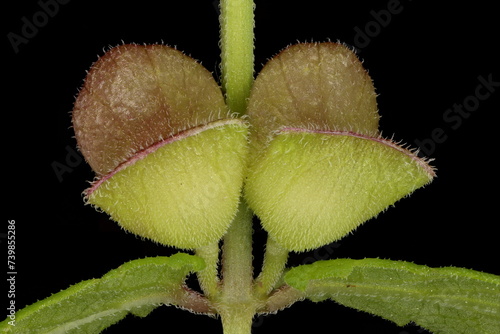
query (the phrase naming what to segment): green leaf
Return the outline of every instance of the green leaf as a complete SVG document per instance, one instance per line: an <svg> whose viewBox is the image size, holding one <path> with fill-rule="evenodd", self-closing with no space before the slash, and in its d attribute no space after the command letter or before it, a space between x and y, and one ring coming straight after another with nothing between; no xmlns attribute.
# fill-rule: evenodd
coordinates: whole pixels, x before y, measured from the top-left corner
<svg viewBox="0 0 500 334"><path fill-rule="evenodd" d="M395 322L398 326L403 326L410 322L414 322L418 325L436 333L448 333L487 334L500 333L500 276L456 267L432 268L407 262L376 259L352 260L347 258L327 261L319 261L310 265L304 265L291 269L285 276L286 283L295 288L304 292L307 298L313 301L331 299L343 305L374 314Z"/></svg>
<svg viewBox="0 0 500 334"><path fill-rule="evenodd" d="M129 312L140 317L145 316L156 307L165 304L179 305L185 300L188 293L183 287L184 280L190 272L201 270L204 266L203 259L183 253L179 253L170 257L162 257L148 258L131 261L109 272L100 279L93 279L84 281L25 308L16 313L14 323L10 317L0 324L0 332L13 333L97 333L124 318Z"/></svg>

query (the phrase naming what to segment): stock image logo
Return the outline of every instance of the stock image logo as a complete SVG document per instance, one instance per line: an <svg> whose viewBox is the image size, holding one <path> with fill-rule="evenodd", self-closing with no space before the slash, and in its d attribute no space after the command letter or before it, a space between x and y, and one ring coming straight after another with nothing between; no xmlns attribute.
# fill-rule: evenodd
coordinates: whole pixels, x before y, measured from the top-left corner
<svg viewBox="0 0 500 334"><path fill-rule="evenodd" d="M474 93L467 96L463 99L461 103L454 103L452 107L445 110L442 115L442 119L447 127L437 127L432 130L428 137L421 139L415 139L414 144L418 146L420 152L427 156L431 156L435 151L438 144L443 144L449 137L450 130L457 131L463 124L464 120L468 120L472 113L479 109L481 102L483 102L492 96L500 85L500 81L494 81L492 72L485 76L481 75L477 77L478 84L475 86Z"/></svg>
<svg viewBox="0 0 500 334"><path fill-rule="evenodd" d="M30 15L21 17L21 26L15 31L11 31L6 35L15 54L19 53L21 47L37 36L41 29L45 27L53 17L54 18L59 12L61 5L69 4L70 0L41 0L37 2L39 10Z"/></svg>
<svg viewBox="0 0 500 334"><path fill-rule="evenodd" d="M72 147L66 144L65 151L66 149L66 154L65 158L64 163L58 161L54 161L50 164L59 182L63 182L64 176L65 174L69 174L73 172L75 168L81 165L84 160L82 156Z"/></svg>
<svg viewBox="0 0 500 334"><path fill-rule="evenodd" d="M356 26L354 28L355 33L354 38L354 46L358 51L367 47L375 37L376 38L382 31L382 29L387 28L391 22L394 16L402 13L405 7L401 3L399 0L389 0L385 9L375 10L370 10L370 16L374 19L365 23L362 27Z"/></svg>

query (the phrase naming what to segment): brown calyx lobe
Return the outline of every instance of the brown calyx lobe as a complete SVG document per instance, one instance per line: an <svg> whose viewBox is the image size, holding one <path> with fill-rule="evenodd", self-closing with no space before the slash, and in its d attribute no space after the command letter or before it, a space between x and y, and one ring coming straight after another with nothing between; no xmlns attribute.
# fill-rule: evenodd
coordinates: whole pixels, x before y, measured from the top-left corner
<svg viewBox="0 0 500 334"><path fill-rule="evenodd" d="M98 176L105 175L139 151L180 132L228 116L228 111L220 88L213 78L211 73L193 59L172 48L162 45L132 45L121 45L110 50L91 67L84 84L76 100L73 111L73 124L78 145L83 155Z"/></svg>
<svg viewBox="0 0 500 334"><path fill-rule="evenodd" d="M264 67L257 77L251 92L248 113L253 126L252 143L258 152L266 145L272 133L286 127L293 127L314 130L349 131L374 136L378 136L378 123L379 119L375 89L372 81L361 62L351 50L342 44L328 42L324 43L303 43L290 46L271 59Z"/></svg>

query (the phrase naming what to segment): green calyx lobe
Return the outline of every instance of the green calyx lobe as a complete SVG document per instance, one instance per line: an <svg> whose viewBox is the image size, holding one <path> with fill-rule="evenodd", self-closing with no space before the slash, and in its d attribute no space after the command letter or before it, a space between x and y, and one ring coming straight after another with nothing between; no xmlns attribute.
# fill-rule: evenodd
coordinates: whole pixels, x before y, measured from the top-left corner
<svg viewBox="0 0 500 334"><path fill-rule="evenodd" d="M248 103L248 119L252 126L248 129L246 121L229 116L221 91L210 74L198 63L174 49L163 46L124 46L113 49L94 65L75 104L73 119L79 147L100 178L87 192L88 202L104 210L126 230L164 244L187 249L199 248L214 243L224 235L236 213L245 179L244 196L251 208L260 218L263 226L276 241L287 250L302 251L319 247L342 237L398 200L429 182L434 176L434 170L412 152L379 137L376 96L372 81L355 54L343 45L334 43L306 43L288 47L269 62L256 79Z"/></svg>
<svg viewBox="0 0 500 334"><path fill-rule="evenodd" d="M93 65L77 98L73 112L73 123L79 148L99 178L86 193L88 202L106 212L126 230L163 244L186 249L201 247L219 240L228 228L237 209L246 166L247 146L247 125L243 120L234 118L226 106L222 92L210 73L193 59L172 48L161 45L122 45L110 50Z"/></svg>
<svg viewBox="0 0 500 334"><path fill-rule="evenodd" d="M355 54L343 45L334 43L308 43L291 46L280 53L267 64L257 78L252 90L248 111L249 119L253 126L251 130L251 161L245 187L245 196L250 206L259 217L263 226L275 240L287 249L298 252L316 248L339 239L398 200L431 181L435 175L433 170L427 163L408 150L380 137L378 130L378 116L375 90L370 78Z"/></svg>
<svg viewBox="0 0 500 334"><path fill-rule="evenodd" d="M411 152L403 149L388 141L356 134L339 132L325 133L291 130L287 129L278 134L253 166L246 183L245 192L249 204L261 219L263 226L276 241L289 250L300 251L317 248L339 239L398 200L429 182L434 175L433 170Z"/></svg>
<svg viewBox="0 0 500 334"><path fill-rule="evenodd" d="M106 212L126 230L166 245L172 245L180 248L189 249L201 247L219 240L228 228L237 209L239 201L242 180L244 176L247 140L246 125L240 120L234 119L210 123L203 127L191 130L179 135L184 138L171 141L150 149L154 152L141 152L129 162L95 184L88 192L88 201Z"/></svg>

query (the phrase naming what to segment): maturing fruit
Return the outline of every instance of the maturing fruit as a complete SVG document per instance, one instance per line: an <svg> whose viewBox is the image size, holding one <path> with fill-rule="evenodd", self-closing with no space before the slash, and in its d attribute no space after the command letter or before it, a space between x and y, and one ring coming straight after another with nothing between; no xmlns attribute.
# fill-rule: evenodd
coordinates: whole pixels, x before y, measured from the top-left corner
<svg viewBox="0 0 500 334"><path fill-rule="evenodd" d="M84 156L99 177L86 193L88 202L102 209L127 230L160 243L181 248L196 248L218 241L228 228L237 209L246 165L247 145L247 124L230 116L219 87L209 72L193 59L172 48L161 45L122 45L109 51L93 65L77 98L73 112L73 123L79 147Z"/></svg>
<svg viewBox="0 0 500 334"><path fill-rule="evenodd" d="M259 217L264 228L270 236L288 250L303 251L316 248L339 239L398 200L431 181L435 173L427 163L411 152L388 140L382 139L378 132L378 115L374 88L370 78L355 55L343 45L331 43L295 45L285 50L266 64L254 83L248 107L249 119L253 126L251 130L252 158L245 186L245 197L249 205Z"/></svg>

